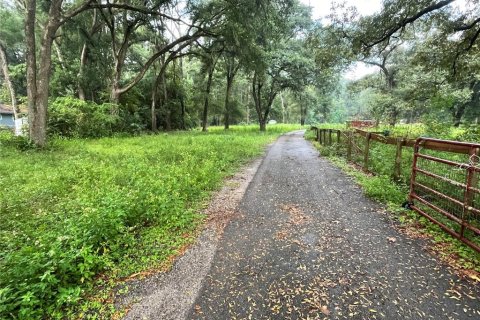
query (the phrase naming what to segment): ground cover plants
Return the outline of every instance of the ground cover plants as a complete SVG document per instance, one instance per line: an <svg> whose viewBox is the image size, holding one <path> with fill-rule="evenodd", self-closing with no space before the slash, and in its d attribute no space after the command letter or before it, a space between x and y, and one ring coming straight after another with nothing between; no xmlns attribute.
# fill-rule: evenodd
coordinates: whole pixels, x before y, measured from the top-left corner
<svg viewBox="0 0 480 320"><path fill-rule="evenodd" d="M330 146L321 145L317 142L313 142L322 155L327 157L335 164L354 177L357 182L361 185L368 196L374 199L387 204L390 212L394 213L400 222L417 233L428 234L435 243L433 247L443 259L460 269L471 271L480 272L480 254L466 245L447 234L436 225L412 211L402 208L402 204L407 200L413 155L413 148L403 148L401 174L400 179L394 181L392 176L395 159L395 146L372 141L370 146L369 169L370 173L366 174L357 166L347 162L345 158L345 151L334 143ZM415 138L415 134L434 137L424 125L413 125L408 126L402 126L368 129L372 131L381 132L388 129L391 135L399 137L406 136L410 138ZM463 137L472 137L470 130L463 128L449 128L444 130L444 134L441 138L453 140ZM439 166L428 168L441 175L446 175L455 180L453 169ZM458 188L443 183L441 191L452 196L459 192ZM460 226L441 216L435 217L452 228L457 228ZM345 125L322 124L319 128L346 129ZM449 159L455 161L467 161L464 155L451 154ZM306 136L315 141L314 131L310 131ZM364 159L357 159L352 154L352 159L361 164ZM449 170L449 172L440 172L443 170ZM439 156L446 157L445 153ZM431 155L437 155L433 151ZM479 241L478 237L473 241ZM475 275L476 280L479 275Z"/></svg>
<svg viewBox="0 0 480 320"><path fill-rule="evenodd" d="M43 318L78 318L94 314L90 308L96 304L88 304L83 316L78 306L85 305L85 297L99 281L117 279L145 270L159 268L191 240L202 221L200 210L210 194L221 184L222 179L231 174L243 163L262 153L263 148L281 133L299 126L269 126L267 133L258 133L258 126L234 127L228 131L218 128L211 128L209 133L194 131L132 137L114 137L91 140L54 140L48 148L41 151L33 149L22 151L17 148L19 143L3 132L0 141L0 261L0 318L38 319ZM100 309L103 303L97 301Z"/></svg>

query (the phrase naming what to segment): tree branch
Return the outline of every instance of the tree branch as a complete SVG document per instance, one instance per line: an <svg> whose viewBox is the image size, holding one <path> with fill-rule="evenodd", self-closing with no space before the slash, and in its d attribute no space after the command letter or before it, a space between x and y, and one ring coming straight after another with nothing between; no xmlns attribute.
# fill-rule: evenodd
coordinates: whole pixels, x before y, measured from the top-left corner
<svg viewBox="0 0 480 320"><path fill-rule="evenodd" d="M388 30L385 31L383 35L379 38L370 43L365 44L365 48L367 49L371 48L380 43L386 40L390 39L391 36L401 29L405 27L409 24L414 22L423 16L434 11L442 8L446 6L455 1L456 0L444 0L437 3L431 5L418 12L412 16L403 19L397 24L393 26Z"/></svg>
<svg viewBox="0 0 480 320"><path fill-rule="evenodd" d="M457 71L457 63L460 56L465 53L469 51L474 45L476 41L480 36L480 28L479 28L470 40L469 45L465 48L461 50L457 50L457 52L454 59L452 67L453 71L453 75L456 75Z"/></svg>
<svg viewBox="0 0 480 320"><path fill-rule="evenodd" d="M184 48L190 44L197 38L204 35L198 33L193 35L188 35L181 37L167 45L157 52L152 56L150 58L145 64L135 78L127 85L117 91L120 94L124 93L129 90L134 86L142 79L146 72L153 63L160 57L172 49L177 45L183 42L183 44L175 51L180 52Z"/></svg>
<svg viewBox="0 0 480 320"><path fill-rule="evenodd" d="M90 9L89 5L95 0L86 0L82 3L81 3L76 7L72 9L71 10L71 11L63 15L63 19L62 17L59 22L59 26L63 25L66 21L87 10Z"/></svg>
<svg viewBox="0 0 480 320"><path fill-rule="evenodd" d="M136 12L148 15L153 15L168 19L172 21L180 22L190 27L190 24L186 22L179 18L173 17L158 11L158 6L153 8L153 9L138 7L123 3L110 3L100 4L96 4L88 5L88 9L92 9L96 8L101 9L109 8L120 9ZM94 0L89 0L92 1Z"/></svg>
<svg viewBox="0 0 480 320"><path fill-rule="evenodd" d="M453 29L455 32L461 31L465 31L471 29L477 24L480 22L480 17L469 24L463 24L458 26Z"/></svg>

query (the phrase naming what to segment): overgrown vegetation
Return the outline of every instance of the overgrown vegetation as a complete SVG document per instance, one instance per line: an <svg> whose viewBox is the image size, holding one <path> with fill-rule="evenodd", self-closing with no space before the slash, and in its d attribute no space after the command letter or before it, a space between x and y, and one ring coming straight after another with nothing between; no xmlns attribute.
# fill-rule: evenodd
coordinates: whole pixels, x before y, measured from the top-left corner
<svg viewBox="0 0 480 320"><path fill-rule="evenodd" d="M372 144L370 155L370 170L373 174L366 174L359 168L348 163L343 156L339 156L337 145L327 146L322 145L317 142L312 142L320 151L321 155L328 157L332 162L354 178L363 188L366 195L387 205L390 212L394 213L396 218L407 228L411 228L412 233L427 234L435 243L434 248L442 258L458 268L480 272L480 254L468 246L449 235L436 225L413 211L407 210L402 207L408 196L413 151L406 149L402 155L402 180L394 182L392 179L393 165L395 157L395 146L378 143ZM393 130L392 134L401 136L407 132L425 132L425 126L399 126ZM321 126L330 128L345 129L345 125L338 125L326 124ZM311 140L315 140L313 130L306 135ZM463 135L465 131L458 133L458 129L450 131L457 135ZM378 128L372 128L371 131L382 131ZM446 218L443 223L449 223Z"/></svg>
<svg viewBox="0 0 480 320"><path fill-rule="evenodd" d="M59 97L50 103L48 125L48 130L51 135L66 137L76 137L80 138L103 137L110 136L116 133L139 133L146 128L142 123L140 114L136 111L129 111L125 106L108 103L99 104L70 97Z"/></svg>
<svg viewBox="0 0 480 320"><path fill-rule="evenodd" d="M480 92L479 12L475 0L459 7L454 1L428 0L383 0L381 10L362 17L346 5L333 5L328 24L311 18L311 8L296 0L181 1L165 0L115 2L92 0L28 0L24 1L4 1L0 11L0 104L10 104L14 119L28 113L28 138L10 138L0 131L0 188L0 317L41 318L47 315L57 318L66 307L78 304L86 288L91 287L97 274L106 273L114 277L151 266L167 257L188 240L199 220L196 212L201 202L238 163L259 153L263 144L288 127L271 127L267 134L255 134L253 128L233 128L231 133L212 127L208 135L195 132L124 138L117 136L185 130L201 127L206 132L209 125L256 124L263 130L269 121L307 123L342 122L350 118L369 118L387 123L391 135L414 137L424 135L470 141L478 140ZM371 153L372 169L378 176L366 182L370 194L385 201L399 201L397 186L389 184L390 167L383 160L392 158L393 150L373 143ZM345 79L343 71L356 62L378 67L379 72L354 81ZM404 151L402 179L408 181L411 153ZM395 124L422 121L424 125L401 127Z"/></svg>
<svg viewBox="0 0 480 320"><path fill-rule="evenodd" d="M38 319L43 318L64 318L66 308L81 305L85 294L93 285L99 274L114 278L123 277L135 272L160 266L183 245L189 243L201 219L199 209L212 191L241 164L262 152L264 146L282 132L292 130L295 126L270 126L267 133L258 133L258 126L234 127L229 131L212 128L211 133L185 132L125 138L112 137L95 140L72 140L56 139L47 151L19 151L9 137L2 134L0 141L0 239L0 318Z"/></svg>

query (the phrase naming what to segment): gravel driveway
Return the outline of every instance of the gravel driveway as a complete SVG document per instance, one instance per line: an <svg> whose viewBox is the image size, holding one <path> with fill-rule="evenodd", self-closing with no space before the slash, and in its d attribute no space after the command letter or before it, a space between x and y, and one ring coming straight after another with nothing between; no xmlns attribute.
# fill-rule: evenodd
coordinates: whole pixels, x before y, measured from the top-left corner
<svg viewBox="0 0 480 320"><path fill-rule="evenodd" d="M227 226L201 290L188 315L188 319L446 319L480 319L479 286L459 278L427 252L422 241L408 238L396 230L380 206L363 195L359 187L339 170L320 157L318 153L303 137L303 132L296 132L281 137L271 148L246 192L239 208L241 215Z"/></svg>
<svg viewBox="0 0 480 320"><path fill-rule="evenodd" d="M348 177L323 158L303 137L303 132L295 132L283 136L271 147L250 184L248 178L242 178L244 188L236 192L236 197L222 196L223 202L231 198L229 210L213 210L219 222L208 227L192 249L178 261L170 273L141 281L134 286L125 302L133 307L126 319L383 319L480 319L480 286L461 279L426 251L423 240L411 239L397 231L396 225L378 204L366 198L359 187ZM228 211L228 219L218 218L223 211Z"/></svg>

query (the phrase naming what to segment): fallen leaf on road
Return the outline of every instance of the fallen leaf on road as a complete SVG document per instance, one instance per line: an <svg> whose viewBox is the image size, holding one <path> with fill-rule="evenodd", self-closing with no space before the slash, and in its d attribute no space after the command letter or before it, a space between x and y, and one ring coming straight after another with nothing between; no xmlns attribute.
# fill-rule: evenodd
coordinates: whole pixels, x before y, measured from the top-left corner
<svg viewBox="0 0 480 320"><path fill-rule="evenodd" d="M465 271L465 274L471 279L477 281L475 282L480 282L480 278L477 272L471 271Z"/></svg>
<svg viewBox="0 0 480 320"><path fill-rule="evenodd" d="M394 237L389 237L386 239L390 242L395 243L396 242L396 238Z"/></svg>
<svg viewBox="0 0 480 320"><path fill-rule="evenodd" d="M320 310L321 310L322 313L328 316L330 313L330 311L329 311L327 306L322 306Z"/></svg>
<svg viewBox="0 0 480 320"><path fill-rule="evenodd" d="M202 314L203 313L200 306L199 305L195 305L195 307L194 308L196 313Z"/></svg>

